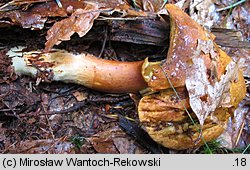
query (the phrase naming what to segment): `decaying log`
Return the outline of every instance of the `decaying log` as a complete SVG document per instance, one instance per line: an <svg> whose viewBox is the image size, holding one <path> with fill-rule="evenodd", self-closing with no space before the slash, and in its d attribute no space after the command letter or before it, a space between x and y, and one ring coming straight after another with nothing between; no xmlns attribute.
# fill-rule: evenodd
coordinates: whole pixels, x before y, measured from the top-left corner
<svg viewBox="0 0 250 170"><path fill-rule="evenodd" d="M146 17L141 17L143 18L136 19L130 18L132 19L125 18L127 19L121 19L123 18L118 19L102 20L98 20L95 22L93 27L90 32L83 37L83 39L89 40L93 40L93 38L98 39L98 33L102 32L106 32L105 31L107 27L108 37L108 39L112 41L126 42L138 44L143 44L161 46L166 46L168 41L169 41L170 23L168 23L164 21L159 18L155 19L151 19Z"/></svg>
<svg viewBox="0 0 250 170"><path fill-rule="evenodd" d="M100 33L106 34L105 33L107 30L108 39L112 41L127 42L137 44L153 45L158 46L163 46L167 47L168 46L170 27L169 23L159 20L148 19L146 18L142 18L134 20L108 20L110 21L104 20L97 20L92 28L89 33L85 35L82 40L90 41L88 40L96 41L94 40L102 41L103 39ZM225 47L242 48L250 48L250 43L246 41L242 41L242 36L240 32L235 30L229 29L218 28L214 28L210 31L216 36L215 40L217 44ZM30 35L28 34L32 32L28 29L24 29L20 28L23 32L22 36L20 36L21 31L17 32L18 27L12 28L14 29L8 28L0 28L0 44L4 42L5 43L11 40L18 40L23 41L27 38L31 38L34 36L33 33Z"/></svg>
<svg viewBox="0 0 250 170"><path fill-rule="evenodd" d="M250 48L250 42L244 41L243 40L241 32L239 31L234 30L230 29L217 28L213 28L212 31L212 32L216 37L215 41L220 45L225 47L238 48Z"/></svg>

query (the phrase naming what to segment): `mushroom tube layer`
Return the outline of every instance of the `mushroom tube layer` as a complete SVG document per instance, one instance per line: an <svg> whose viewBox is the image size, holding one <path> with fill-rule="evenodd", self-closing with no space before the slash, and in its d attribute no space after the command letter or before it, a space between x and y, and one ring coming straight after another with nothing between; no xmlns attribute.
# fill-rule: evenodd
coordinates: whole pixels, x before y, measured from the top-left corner
<svg viewBox="0 0 250 170"><path fill-rule="evenodd" d="M48 79L51 81L63 81L63 82L80 84L92 89L104 92L113 93L121 93L136 92L141 90L147 87L147 85L143 78L141 74L141 70L143 61L133 62L127 62L113 61L101 59L87 53L75 54L62 50L53 50L48 53L44 53L39 51L25 52L16 52L21 50L19 49L12 49L6 54L13 58L12 59L13 64L16 74L28 75L34 77L41 77L42 80Z"/></svg>

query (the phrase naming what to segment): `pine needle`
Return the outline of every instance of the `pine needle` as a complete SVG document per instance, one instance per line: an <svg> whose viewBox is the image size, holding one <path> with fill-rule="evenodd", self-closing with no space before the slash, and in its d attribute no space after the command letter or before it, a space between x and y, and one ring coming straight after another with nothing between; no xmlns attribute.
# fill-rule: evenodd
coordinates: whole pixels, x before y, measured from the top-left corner
<svg viewBox="0 0 250 170"><path fill-rule="evenodd" d="M242 153L243 154L245 154L248 149L250 148L250 144L248 144L248 145Z"/></svg>
<svg viewBox="0 0 250 170"><path fill-rule="evenodd" d="M246 0L241 0L233 4L226 7L215 10L218 12L229 9L233 8L242 3L246 2Z"/></svg>
<svg viewBox="0 0 250 170"><path fill-rule="evenodd" d="M61 4L60 0L56 0L56 2L59 8L62 8L62 2Z"/></svg>

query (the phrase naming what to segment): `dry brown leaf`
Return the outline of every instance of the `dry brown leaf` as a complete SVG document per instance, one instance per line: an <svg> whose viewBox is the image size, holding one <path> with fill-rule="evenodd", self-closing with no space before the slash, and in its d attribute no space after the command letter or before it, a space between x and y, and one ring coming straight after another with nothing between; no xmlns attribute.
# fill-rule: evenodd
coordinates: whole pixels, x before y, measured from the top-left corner
<svg viewBox="0 0 250 170"><path fill-rule="evenodd" d="M51 1L53 0L13 0L11 1L7 3L6 3L0 7L1 10L10 6L13 5L19 6L25 4L29 4L38 3Z"/></svg>
<svg viewBox="0 0 250 170"><path fill-rule="evenodd" d="M40 140L26 140L16 144L12 144L8 149L8 152L13 154L18 153L35 154L40 153L59 154L71 153L71 154L75 153L74 151L74 147L70 142L62 141L61 137L60 139L50 140L52 139Z"/></svg>
<svg viewBox="0 0 250 170"><path fill-rule="evenodd" d="M45 51L49 51L54 45L58 45L59 44L63 41L70 40L70 37L75 33L79 33L77 34L81 37L83 36L92 28L94 20L98 17L100 13L98 10L98 6L92 3L93 4L87 4L85 8L83 9L78 9L69 17L60 21L55 23L48 31L48 35L46 37L47 41L46 44Z"/></svg>
<svg viewBox="0 0 250 170"><path fill-rule="evenodd" d="M78 91L76 91L72 93L74 97L75 97L77 101L82 101L86 99L87 99L87 93Z"/></svg>
<svg viewBox="0 0 250 170"><path fill-rule="evenodd" d="M43 29L45 23L49 17L66 17L67 15L67 7L71 5L72 4L74 8L80 8L83 6L82 3L71 3L63 1L65 8L59 8L57 4L54 2L49 2L43 3L43 0L39 2L41 3L32 4L38 1L12 1L0 7L0 20L1 18L0 26L3 27L12 25L16 25L21 26L24 28L39 29ZM24 4L28 5L24 11L21 7Z"/></svg>
<svg viewBox="0 0 250 170"><path fill-rule="evenodd" d="M16 81L9 84L6 83L1 85L0 92L1 95L0 100L0 105L1 107L1 103L4 103L3 108L0 107L1 110L2 109L6 108L10 109L13 109L17 107L22 108L32 107L36 105L40 100L39 96L35 93L34 92L30 92L25 85L23 85L20 81ZM21 108L20 110L22 110ZM18 112L17 110L16 112Z"/></svg>
<svg viewBox="0 0 250 170"><path fill-rule="evenodd" d="M134 140L131 140L118 126L114 126L114 127L104 130L106 131L100 132L87 139L91 142L91 143L96 151L99 153L112 153L131 154L135 154L133 153L138 152L142 153L143 152L141 148L136 145Z"/></svg>
<svg viewBox="0 0 250 170"><path fill-rule="evenodd" d="M6 83L8 83L17 79L17 77L15 73L14 72L13 66L12 68L11 65L11 61L10 59L6 54L7 51L3 50L0 50L0 83L8 82Z"/></svg>
<svg viewBox="0 0 250 170"><path fill-rule="evenodd" d="M160 11L164 6L165 2L164 0L135 0L134 2L136 6L145 11L156 12Z"/></svg>
<svg viewBox="0 0 250 170"><path fill-rule="evenodd" d="M3 127L3 123L0 123L0 144L1 142L0 147L0 152L2 153L4 149L4 147L5 147L7 143L6 138L7 140L6 132L7 128Z"/></svg>

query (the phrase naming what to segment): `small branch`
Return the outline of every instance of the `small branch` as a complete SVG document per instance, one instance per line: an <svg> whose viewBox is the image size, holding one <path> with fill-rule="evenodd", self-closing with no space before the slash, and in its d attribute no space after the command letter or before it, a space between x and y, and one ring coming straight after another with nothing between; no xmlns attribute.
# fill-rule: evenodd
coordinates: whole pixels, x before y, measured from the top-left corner
<svg viewBox="0 0 250 170"><path fill-rule="evenodd" d="M114 98L114 97L105 96L99 97L98 98L90 96L89 100L88 98L87 101L89 103L110 103L112 104L120 102L125 100L129 100L131 98L127 95L122 95L124 96L119 96Z"/></svg>
<svg viewBox="0 0 250 170"><path fill-rule="evenodd" d="M98 58L102 58L101 57L105 48L108 35L108 30L107 26L105 26L104 31L104 38L102 46L102 48L99 55L98 54Z"/></svg>
<svg viewBox="0 0 250 170"><path fill-rule="evenodd" d="M78 110L84 106L85 106L86 102L85 101L81 101L83 102L73 103L75 104L71 107L67 109L61 110L60 111L48 112L40 114L22 114L18 115L20 118L32 116L48 116L58 114L67 114L71 112L77 111Z"/></svg>

